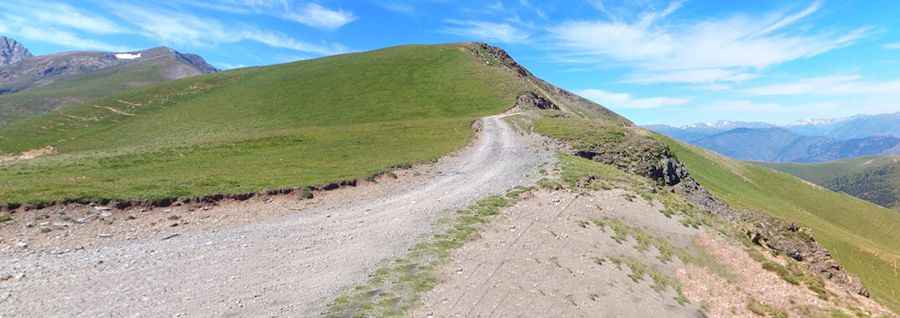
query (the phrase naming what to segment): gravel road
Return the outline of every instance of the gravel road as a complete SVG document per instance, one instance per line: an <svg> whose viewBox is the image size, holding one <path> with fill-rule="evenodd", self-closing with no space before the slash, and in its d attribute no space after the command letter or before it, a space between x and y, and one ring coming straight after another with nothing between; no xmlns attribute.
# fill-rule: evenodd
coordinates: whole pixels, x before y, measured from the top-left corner
<svg viewBox="0 0 900 318"><path fill-rule="evenodd" d="M107 244L57 254L47 250L13 249L0 255L0 317L208 317L317 316L342 289L364 281L381 260L401 254L431 230L431 226L437 218L487 195L501 193L517 185L525 185L534 182L536 167L553 159L551 153L540 148L535 137L521 135L499 116L483 118L478 136L469 147L436 163L426 174L407 183L382 189L375 185L358 189L360 194L352 198L328 201L308 209L247 224L188 233L164 240L159 237L111 241Z"/></svg>

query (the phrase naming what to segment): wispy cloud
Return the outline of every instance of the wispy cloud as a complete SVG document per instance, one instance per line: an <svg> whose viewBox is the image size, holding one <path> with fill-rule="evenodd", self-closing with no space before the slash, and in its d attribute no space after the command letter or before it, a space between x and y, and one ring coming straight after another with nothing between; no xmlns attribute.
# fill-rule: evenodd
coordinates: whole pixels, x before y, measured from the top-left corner
<svg viewBox="0 0 900 318"><path fill-rule="evenodd" d="M526 41L531 37L530 33L515 26L509 23L501 23L485 21L463 20L457 20L451 19L444 22L448 25L442 30L447 33L470 38L474 40L480 40L495 41L503 43L518 43Z"/></svg>
<svg viewBox="0 0 900 318"><path fill-rule="evenodd" d="M669 70L661 72L652 72L644 71L632 73L627 76L622 82L640 84L667 83L677 83L706 84L720 82L736 82L749 80L758 77L758 74L734 69L724 68L711 68L709 69Z"/></svg>
<svg viewBox="0 0 900 318"><path fill-rule="evenodd" d="M853 95L900 95L900 80L876 81L865 81L860 74L839 74L826 76L806 78L790 82L768 85L754 87L744 90L744 93L753 96L778 96L801 95L836 96Z"/></svg>
<svg viewBox="0 0 900 318"><path fill-rule="evenodd" d="M597 89L586 89L575 92L579 95L609 107L618 108L625 108L642 109L655 108L667 106L675 106L687 104L690 100L685 98L663 97L636 98L629 94L625 93L620 93Z"/></svg>
<svg viewBox="0 0 900 318"><path fill-rule="evenodd" d="M114 14L136 26L141 34L147 37L165 43L199 46L209 46L247 41L251 41L277 48L284 48L302 52L326 55L345 52L347 48L336 44L317 44L301 41L280 33L261 29L248 25L225 24L215 19L200 17L181 12L163 9L143 7L125 4L112 5Z"/></svg>
<svg viewBox="0 0 900 318"><path fill-rule="evenodd" d="M104 34L127 33L127 30L116 23L106 18L80 10L63 3L51 2L29 1L10 0L0 3L0 7L3 11L3 16L15 16L24 19L23 22L33 25L63 27L94 34Z"/></svg>
<svg viewBox="0 0 900 318"><path fill-rule="evenodd" d="M14 36L21 39L44 42L74 49L86 50L125 51L131 49L127 47L104 42L87 35L101 35L121 33L128 33L127 29L106 18L83 11L62 3L11 0L0 3L0 32Z"/></svg>
<svg viewBox="0 0 900 318"><path fill-rule="evenodd" d="M782 113L791 111L791 109L776 103L760 103L749 100L739 99L735 100L719 101L702 108L708 111L719 112L733 112L744 113L748 112L753 113Z"/></svg>
<svg viewBox="0 0 900 318"><path fill-rule="evenodd" d="M185 0L178 0L177 2L184 5L214 10L236 14L254 14L270 16L303 24L310 27L328 30L333 30L353 22L358 18L352 12L340 9L332 9L313 2L300 2L280 0L226 0L210 2Z"/></svg>
<svg viewBox="0 0 900 318"><path fill-rule="evenodd" d="M12 33L23 38L50 43L74 49L109 51L117 52L126 51L131 51L133 48L98 41L83 37L77 34L59 29L44 27L39 27L23 24L19 24L14 27L7 27L7 29L11 29L10 33Z"/></svg>
<svg viewBox="0 0 900 318"><path fill-rule="evenodd" d="M893 43L889 43L882 46L886 49L896 50L900 50L900 42L895 42Z"/></svg>
<svg viewBox="0 0 900 318"><path fill-rule="evenodd" d="M842 31L818 31L794 26L818 11L822 5L818 0L796 12L781 12L752 16L739 14L727 17L690 21L679 23L664 23L682 7L682 2L674 1L661 10L644 10L631 19L620 18L601 2L595 2L595 6L607 13L608 19L598 20L569 21L550 28L552 38L558 43L557 49L570 60L579 60L591 63L614 60L636 68L640 73L657 74L651 79L638 82L637 78L649 78L641 74L629 77L632 82L652 83L662 82L683 83L738 81L754 78L753 74L767 67L814 56L849 45L867 34L868 28L864 27Z"/></svg>
<svg viewBox="0 0 900 318"><path fill-rule="evenodd" d="M416 13L416 7L411 4L402 2L392 1L383 1L377 3L380 7L389 11L410 15Z"/></svg>
<svg viewBox="0 0 900 318"><path fill-rule="evenodd" d="M314 3L309 3L294 11L285 13L284 16L288 19L316 28L334 30L352 22L357 19L353 14L347 11L330 9Z"/></svg>

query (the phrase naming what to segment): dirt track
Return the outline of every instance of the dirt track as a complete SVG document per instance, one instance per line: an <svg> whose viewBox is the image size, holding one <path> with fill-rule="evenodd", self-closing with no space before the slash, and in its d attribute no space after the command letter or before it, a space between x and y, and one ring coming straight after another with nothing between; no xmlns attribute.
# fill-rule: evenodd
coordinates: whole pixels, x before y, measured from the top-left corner
<svg viewBox="0 0 900 318"><path fill-rule="evenodd" d="M363 281L380 261L402 253L430 230L433 222L440 216L467 205L479 198L534 181L534 169L552 158L549 152L540 150L533 138L520 135L499 116L482 119L482 129L473 144L456 155L443 159L414 181L391 186L374 185L356 189L350 199L326 201L304 210L236 226L206 229L165 240L155 237L121 240L111 239L106 243L58 254L49 250L7 249L0 256L0 275L12 275L0 283L0 317L44 317L48 316L109 317L135 316L148 317L177 316L191 317L224 316L317 316L341 289ZM285 207L259 204L262 209L280 209Z"/></svg>

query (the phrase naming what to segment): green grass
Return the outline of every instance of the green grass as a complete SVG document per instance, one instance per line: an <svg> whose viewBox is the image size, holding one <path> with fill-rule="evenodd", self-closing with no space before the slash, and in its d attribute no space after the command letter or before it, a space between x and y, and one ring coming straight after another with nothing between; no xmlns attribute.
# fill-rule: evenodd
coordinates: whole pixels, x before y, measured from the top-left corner
<svg viewBox="0 0 900 318"><path fill-rule="evenodd" d="M61 154L0 167L0 201L8 203L40 203L64 200L126 200L200 196L213 193L238 193L279 188L295 188L369 176L394 166L433 160L466 144L473 133L469 125L479 117L498 113L512 105L525 84L504 68L485 65L461 45L406 46L259 68L243 69L168 82L145 89L138 89L84 105L67 107L48 115L14 122L0 130L0 153L12 154L52 144ZM95 105L112 108L131 115L123 115Z"/></svg>
<svg viewBox="0 0 900 318"><path fill-rule="evenodd" d="M691 146L685 145L665 137L657 136L669 145L679 158L689 169L692 176L706 188L734 207L760 211L790 222L796 222L812 229L813 235L848 270L861 278L876 300L896 311L900 309L900 235L900 213L845 195L808 185L801 180L787 174L774 171L758 165L734 161Z"/></svg>
<svg viewBox="0 0 900 318"><path fill-rule="evenodd" d="M539 118L534 125L535 131L544 135L552 137L568 143L577 149L589 149L601 146L624 143L631 136L630 131L622 127L621 123L611 120L596 120L562 117L548 117Z"/></svg>
<svg viewBox="0 0 900 318"><path fill-rule="evenodd" d="M764 164L774 169L789 173L811 182L839 192L844 192L860 198L889 208L900 209L900 156L884 156L880 157L869 157L823 163L809 164Z"/></svg>
<svg viewBox="0 0 900 318"><path fill-rule="evenodd" d="M428 240L418 244L404 256L388 261L377 269L374 275L365 283L343 292L328 308L326 317L401 317L418 302L422 294L432 289L438 282L438 268L449 260L451 251L460 247L473 238L481 226L494 218L502 208L510 206L519 200L521 194L531 190L527 188L516 188L501 196L493 196L485 198L447 218L438 222L438 226L444 229Z"/></svg>

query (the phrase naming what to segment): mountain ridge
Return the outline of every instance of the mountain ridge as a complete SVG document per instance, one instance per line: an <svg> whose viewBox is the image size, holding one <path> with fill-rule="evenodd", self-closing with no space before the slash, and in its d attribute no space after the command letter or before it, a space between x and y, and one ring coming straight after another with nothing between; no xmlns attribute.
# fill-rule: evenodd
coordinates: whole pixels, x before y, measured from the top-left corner
<svg viewBox="0 0 900 318"><path fill-rule="evenodd" d="M694 140L691 143L736 159L743 160L767 162L819 162L885 154L900 154L900 138L889 136L873 136L861 138L842 140L820 136L805 136L794 133L787 129L780 128L737 128L709 136Z"/></svg>
<svg viewBox="0 0 900 318"><path fill-rule="evenodd" d="M78 51L61 52L33 57L22 44L17 44L18 53L16 58L8 57L14 63L0 64L0 126L6 125L11 121L42 114L52 111L62 106L83 102L117 93L129 89L187 77L217 72L216 68L210 65L199 55L179 52L167 47L157 47L143 50L126 52ZM18 43L13 40L2 40L0 44L7 42Z"/></svg>
<svg viewBox="0 0 900 318"><path fill-rule="evenodd" d="M14 64L33 56L31 52L20 43L13 39L4 36L0 36L0 66L5 65Z"/></svg>

